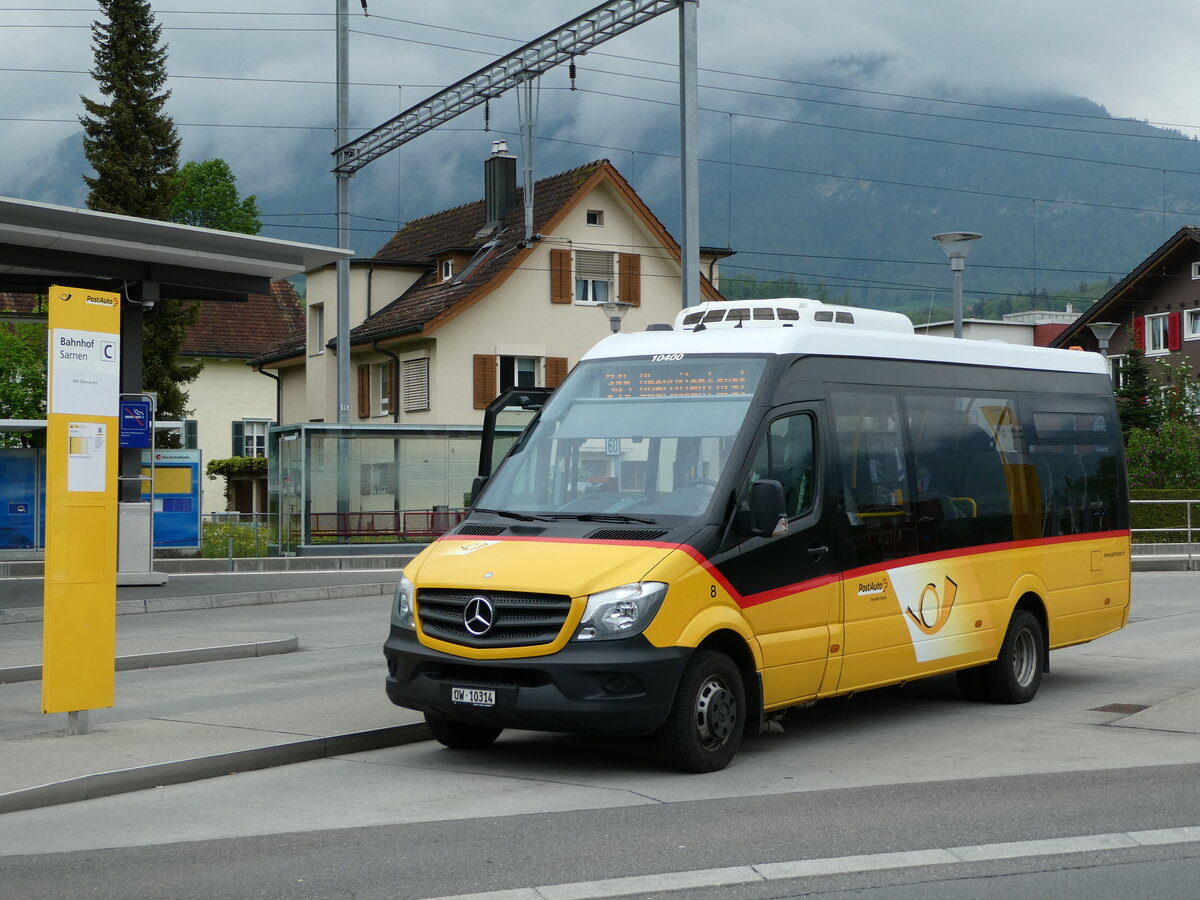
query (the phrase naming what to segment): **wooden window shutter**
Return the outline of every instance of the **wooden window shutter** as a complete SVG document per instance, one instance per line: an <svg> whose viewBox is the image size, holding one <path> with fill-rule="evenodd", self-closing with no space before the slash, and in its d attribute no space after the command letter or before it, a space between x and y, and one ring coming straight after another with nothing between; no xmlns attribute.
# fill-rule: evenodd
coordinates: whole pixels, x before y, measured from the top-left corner
<svg viewBox="0 0 1200 900"><path fill-rule="evenodd" d="M429 358L424 358L405 360L403 364L403 408L405 412L430 411L429 368Z"/></svg>
<svg viewBox="0 0 1200 900"><path fill-rule="evenodd" d="M245 455L244 422L240 420L236 420L232 422L232 451L231 456L240 457Z"/></svg>
<svg viewBox="0 0 1200 900"><path fill-rule="evenodd" d="M358 418L366 418L370 416L370 365L357 365L357 386Z"/></svg>
<svg viewBox="0 0 1200 900"><path fill-rule="evenodd" d="M566 249L550 249L551 298L552 303L570 303L573 299L573 288L571 274L571 251Z"/></svg>
<svg viewBox="0 0 1200 900"><path fill-rule="evenodd" d="M568 369L568 360L564 357L546 357L546 386L552 389L557 388L566 376Z"/></svg>
<svg viewBox="0 0 1200 900"><path fill-rule="evenodd" d="M1168 315L1168 349L1171 351L1177 351L1181 349L1181 313L1177 312L1173 312Z"/></svg>
<svg viewBox="0 0 1200 900"><path fill-rule="evenodd" d="M618 260L619 282L619 300L635 306L640 306L640 254L621 253Z"/></svg>
<svg viewBox="0 0 1200 900"><path fill-rule="evenodd" d="M1146 324L1144 316L1136 316L1133 320L1133 326L1134 342L1136 346L1144 351L1146 347Z"/></svg>
<svg viewBox="0 0 1200 900"><path fill-rule="evenodd" d="M399 389L400 385L399 374L399 366L398 361L393 359L388 363L386 376L388 380L390 411L394 420L398 419L397 414L400 408L400 398Z"/></svg>
<svg viewBox="0 0 1200 900"><path fill-rule="evenodd" d="M487 405L497 396L496 356L476 354L473 358L473 379L474 409L486 409Z"/></svg>

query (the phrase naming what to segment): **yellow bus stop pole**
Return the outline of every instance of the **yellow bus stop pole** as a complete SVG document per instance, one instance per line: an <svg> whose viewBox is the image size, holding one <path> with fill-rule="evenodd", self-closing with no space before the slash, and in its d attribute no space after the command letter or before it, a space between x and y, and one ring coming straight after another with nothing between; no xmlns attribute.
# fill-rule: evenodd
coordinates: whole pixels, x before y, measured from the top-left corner
<svg viewBox="0 0 1200 900"><path fill-rule="evenodd" d="M116 605L118 428L120 360L120 294L53 285L49 289L48 340L46 488L46 534L44 596L42 708L44 713L69 712L71 733L87 732L87 711L114 705Z"/></svg>

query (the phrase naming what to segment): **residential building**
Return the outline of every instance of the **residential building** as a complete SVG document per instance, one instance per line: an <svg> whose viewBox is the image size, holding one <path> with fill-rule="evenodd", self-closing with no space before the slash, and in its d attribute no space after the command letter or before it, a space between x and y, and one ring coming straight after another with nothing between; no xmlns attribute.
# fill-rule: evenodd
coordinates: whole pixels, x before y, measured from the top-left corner
<svg viewBox="0 0 1200 900"><path fill-rule="evenodd" d="M483 408L507 386L556 385L589 347L610 332L610 315L625 312L620 328L639 330L652 323L671 322L681 306L680 247L609 160L599 160L536 182L528 218L522 189L516 187L516 161L500 143L485 165L486 198L409 222L373 258L350 261L351 422L417 425L479 425ZM282 423L337 422L336 269L331 265L308 273L306 330L254 360L254 366L279 374ZM701 253L702 269L716 281L721 250ZM702 277L702 299L720 298L713 281Z"/></svg>
<svg viewBox="0 0 1200 900"><path fill-rule="evenodd" d="M1053 346L1066 347L1077 346L1090 351L1100 351L1100 341L1088 326L1098 323L1111 323L1117 326L1108 341L1106 350L1114 372L1114 380L1119 383L1121 359L1133 342L1144 349L1146 358L1151 360L1172 357L1178 361L1185 361L1192 375L1200 371L1200 228L1188 226L1180 229L1110 290L1054 340Z"/></svg>
<svg viewBox="0 0 1200 900"><path fill-rule="evenodd" d="M278 400L277 379L251 369L246 362L283 340L291 333L303 334L304 313L299 296L291 283L284 280L271 283L271 294L250 294L245 302L201 302L199 318L189 330L179 356L182 364L205 364L198 378L187 386L192 416L183 425L183 443L186 448L200 449L203 462L237 456L251 457L267 455L267 428L276 422ZM205 514L229 509L247 513L266 512L266 473L230 479L227 507L223 479L204 480L202 509Z"/></svg>

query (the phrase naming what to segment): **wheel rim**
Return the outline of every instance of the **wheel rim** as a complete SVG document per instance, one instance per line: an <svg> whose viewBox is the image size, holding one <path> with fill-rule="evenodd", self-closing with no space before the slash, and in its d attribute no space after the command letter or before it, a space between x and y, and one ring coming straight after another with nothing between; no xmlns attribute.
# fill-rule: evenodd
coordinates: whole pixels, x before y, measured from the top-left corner
<svg viewBox="0 0 1200 900"><path fill-rule="evenodd" d="M1015 637L1013 649L1013 670L1015 681L1022 687L1027 687L1032 683L1039 664L1037 649L1037 643L1033 634L1029 629L1023 629Z"/></svg>
<svg viewBox="0 0 1200 900"><path fill-rule="evenodd" d="M702 746L709 750L719 748L729 739L737 723L737 707L734 695L725 680L718 676L708 676L697 693L695 713L695 720L699 739Z"/></svg>

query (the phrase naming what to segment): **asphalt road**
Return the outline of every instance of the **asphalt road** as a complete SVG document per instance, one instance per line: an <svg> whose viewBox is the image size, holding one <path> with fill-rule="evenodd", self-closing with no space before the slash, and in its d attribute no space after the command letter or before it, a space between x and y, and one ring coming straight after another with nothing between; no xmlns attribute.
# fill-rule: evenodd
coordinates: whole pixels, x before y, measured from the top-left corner
<svg viewBox="0 0 1200 900"><path fill-rule="evenodd" d="M1200 575L1185 573L1136 574L1134 615L1129 628L1091 644L1056 652L1036 701L1018 707L968 703L948 677L820 704L788 715L783 733L750 737L730 769L707 776L681 775L664 766L651 742L507 733L487 752L451 752L431 743L417 744L0 817L0 861L5 896L23 897L433 897L486 892L487 900L543 900L606 896L747 898L803 896L908 897L1193 897L1200 872L1200 721L1195 714L1200 681ZM229 671L223 663L178 667L167 679L226 671L249 692L257 675L264 690L298 661L258 660ZM372 650L347 647L346 664L366 670ZM1148 707L1141 713L1104 712L1114 703Z"/></svg>

